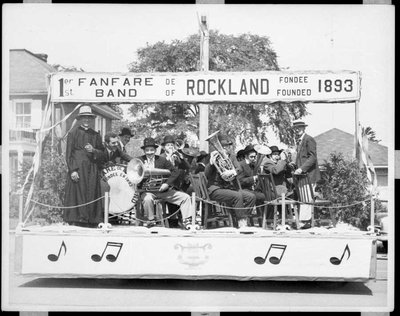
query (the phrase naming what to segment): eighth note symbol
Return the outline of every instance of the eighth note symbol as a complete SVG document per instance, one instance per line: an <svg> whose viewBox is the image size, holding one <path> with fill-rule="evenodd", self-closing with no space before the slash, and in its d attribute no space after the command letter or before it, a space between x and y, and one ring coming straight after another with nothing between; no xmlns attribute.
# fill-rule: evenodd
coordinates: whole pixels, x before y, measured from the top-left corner
<svg viewBox="0 0 400 316"><path fill-rule="evenodd" d="M59 250L58 255L53 254L49 254L48 257L49 260L54 262L57 261L58 261L61 251L61 250L64 246L64 256L66 253L66 246L64 242L63 240Z"/></svg>
<svg viewBox="0 0 400 316"><path fill-rule="evenodd" d="M344 255L347 250L348 254L347 260L349 259L350 255L350 250L348 244L347 244L340 259L339 259L336 257L332 257L330 258L330 262L334 265L340 265L344 256Z"/></svg>
<svg viewBox="0 0 400 316"><path fill-rule="evenodd" d="M271 256L269 259L269 262L275 265L280 263L287 246L286 245L272 244L271 244L265 257L264 258L257 256L259 257L254 258L255 263L260 264L260 265L265 263L266 260L271 249L279 249L277 250L281 253L280 254L279 258L275 256Z"/></svg>
<svg viewBox="0 0 400 316"><path fill-rule="evenodd" d="M114 262L116 261L118 257L120 252L123 245L122 243L114 242L107 242L106 247L105 247L101 256L97 254L93 254L91 257L92 260L96 262L100 262L102 259L104 255L107 248L110 247L117 247L118 249L118 251L116 255L111 254L107 254L106 257L106 259L110 262Z"/></svg>

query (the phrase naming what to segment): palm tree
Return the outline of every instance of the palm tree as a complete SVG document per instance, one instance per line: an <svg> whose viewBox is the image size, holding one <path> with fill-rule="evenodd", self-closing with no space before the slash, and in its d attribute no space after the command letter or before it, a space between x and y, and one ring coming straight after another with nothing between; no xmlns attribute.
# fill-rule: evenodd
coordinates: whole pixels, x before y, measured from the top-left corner
<svg viewBox="0 0 400 316"><path fill-rule="evenodd" d="M376 135L375 131L373 131L371 127L367 126L369 127L362 127L362 136L366 136L368 140L369 140L375 143L379 143L381 140L376 139Z"/></svg>

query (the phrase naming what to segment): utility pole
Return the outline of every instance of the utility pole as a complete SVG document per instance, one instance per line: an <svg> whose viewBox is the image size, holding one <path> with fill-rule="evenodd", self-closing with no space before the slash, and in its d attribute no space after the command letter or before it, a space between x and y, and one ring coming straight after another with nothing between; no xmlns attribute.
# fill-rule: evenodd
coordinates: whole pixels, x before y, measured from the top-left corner
<svg viewBox="0 0 400 316"><path fill-rule="evenodd" d="M199 24L200 28L201 39L200 46L200 71L205 72L209 71L209 33L207 21L207 17L205 15L201 15L201 20ZM199 142L200 140L199 149L208 152L209 148L208 143L205 139L206 139L209 133L209 109L208 104L201 103L199 106L199 113L200 111L199 120Z"/></svg>

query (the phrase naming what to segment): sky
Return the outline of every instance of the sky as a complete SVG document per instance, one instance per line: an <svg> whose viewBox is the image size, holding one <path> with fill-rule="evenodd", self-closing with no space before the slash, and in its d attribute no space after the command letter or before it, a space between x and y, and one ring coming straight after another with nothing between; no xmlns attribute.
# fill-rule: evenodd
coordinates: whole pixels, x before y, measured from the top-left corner
<svg viewBox="0 0 400 316"><path fill-rule="evenodd" d="M80 67L89 72L127 72L129 63L135 60L136 49L161 41L169 42L175 39L183 39L199 31L197 15L207 15L210 29L215 29L221 33L237 35L244 33L250 33L269 37L278 56L278 63L282 70L311 70L332 71L349 70L360 71L362 77L359 119L362 126L371 126L384 146L394 145L394 7L383 5L300 5L151 5L123 4L119 5L59 4L8 4L3 7L3 52L13 48L24 48L34 53L48 53L48 63ZM310 114L305 118L308 134L315 136L332 128L338 128L353 134L355 127L355 103L331 104L310 104L306 106Z"/></svg>

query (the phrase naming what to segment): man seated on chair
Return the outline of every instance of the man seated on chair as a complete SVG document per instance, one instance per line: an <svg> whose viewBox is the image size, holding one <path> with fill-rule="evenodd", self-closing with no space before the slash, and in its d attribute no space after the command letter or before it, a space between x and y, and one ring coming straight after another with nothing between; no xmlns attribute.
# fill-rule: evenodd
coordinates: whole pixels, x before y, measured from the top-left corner
<svg viewBox="0 0 400 316"><path fill-rule="evenodd" d="M264 173L272 173L278 197L283 193L287 194L288 190L288 180L291 176L287 161L287 157L283 150L278 148L277 146L270 146L271 152L269 156L265 157L262 163Z"/></svg>
<svg viewBox="0 0 400 316"><path fill-rule="evenodd" d="M144 163L145 169L168 169L171 173L166 182L161 185L158 191L152 192L142 192L141 197L144 211L149 221L147 227L152 227L156 225L154 213L154 200L157 199L176 205L180 206L180 210L182 215L184 229L189 229L192 220L191 217L192 205L190 196L188 194L179 191L174 188L174 184L179 175L178 169L169 161L164 157L155 154L158 146L153 138L145 138L144 143L141 147L146 155L137 157Z"/></svg>
<svg viewBox="0 0 400 316"><path fill-rule="evenodd" d="M210 153L210 161L205 170L205 174L208 180L208 190L210 198L211 199L220 203L225 203L226 205L234 208L234 212L238 223L239 228L247 226L247 222L248 216L251 212L256 202L256 198L254 194L248 191L241 190L239 181L235 175L231 181L232 176L236 174L240 168L239 164L231 151L232 142L227 137L219 135L218 138L221 145L226 155L227 155L234 165L236 170L225 170L220 174L215 165L219 163L215 158L220 155L217 150Z"/></svg>
<svg viewBox="0 0 400 316"><path fill-rule="evenodd" d="M260 205L264 203L265 199L265 195L261 191L257 185L258 179L256 167L257 153L253 145L248 145L243 149L242 153L244 157L239 163L240 167L238 175L238 178L241 185L242 189L248 191L252 193L256 196L256 205Z"/></svg>

